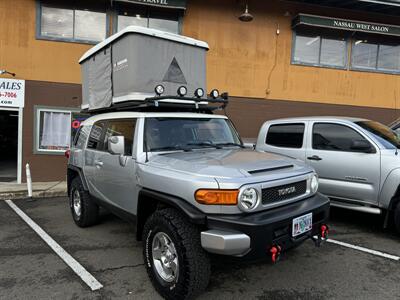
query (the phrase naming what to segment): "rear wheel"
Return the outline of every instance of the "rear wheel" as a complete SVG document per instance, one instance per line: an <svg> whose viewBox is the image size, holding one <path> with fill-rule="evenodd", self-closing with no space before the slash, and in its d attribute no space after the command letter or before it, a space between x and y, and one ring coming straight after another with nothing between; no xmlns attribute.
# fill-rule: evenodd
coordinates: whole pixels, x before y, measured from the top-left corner
<svg viewBox="0 0 400 300"><path fill-rule="evenodd" d="M400 202L399 202L396 207L394 213L394 221L397 232L400 234Z"/></svg>
<svg viewBox="0 0 400 300"><path fill-rule="evenodd" d="M99 208L97 204L93 202L88 192L84 189L81 181L79 177L75 177L71 183L71 188L69 197L70 199L70 207L73 218L75 223L80 227L87 227L95 224L98 222L99 214Z"/></svg>
<svg viewBox="0 0 400 300"><path fill-rule="evenodd" d="M167 299L190 299L195 297L207 287L210 275L210 264L208 255L201 246L199 230L177 211L168 207L167 209L160 210L151 215L144 226L143 235L144 246L143 253L147 271L152 282L159 294Z"/></svg>

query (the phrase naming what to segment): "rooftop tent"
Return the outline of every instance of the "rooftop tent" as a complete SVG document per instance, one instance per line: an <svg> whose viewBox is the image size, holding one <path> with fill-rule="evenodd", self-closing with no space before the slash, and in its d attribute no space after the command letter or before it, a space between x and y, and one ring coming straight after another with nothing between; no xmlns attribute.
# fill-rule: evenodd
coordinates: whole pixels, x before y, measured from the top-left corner
<svg viewBox="0 0 400 300"><path fill-rule="evenodd" d="M208 49L207 43L186 37L153 29L135 26L130 26L108 38L95 46L85 53L80 60L82 74L83 92L82 109L91 110L110 107L114 104L127 101L142 101L147 98L156 96L154 89L159 83L165 87L165 95L176 96L178 87L183 85L187 87L189 95L194 95L194 91L198 88L206 89L206 53Z"/></svg>

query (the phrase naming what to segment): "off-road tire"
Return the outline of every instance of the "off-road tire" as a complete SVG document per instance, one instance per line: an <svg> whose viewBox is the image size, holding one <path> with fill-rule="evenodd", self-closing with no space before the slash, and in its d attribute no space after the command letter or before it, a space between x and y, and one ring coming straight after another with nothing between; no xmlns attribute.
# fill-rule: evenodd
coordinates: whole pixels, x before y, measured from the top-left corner
<svg viewBox="0 0 400 300"><path fill-rule="evenodd" d="M396 207L394 211L394 221L395 227L398 233L400 234L400 202L399 202Z"/></svg>
<svg viewBox="0 0 400 300"><path fill-rule="evenodd" d="M170 208L155 211L146 221L143 232L143 254L146 268L153 285L160 295L167 299L193 299L207 288L210 276L210 263L209 256L201 246L200 236L200 232L198 228L187 220L181 213L174 209ZM178 260L178 270L179 274L176 282L169 283L161 278L153 266L152 247L153 238L159 232L166 233L174 244L176 249Z"/></svg>
<svg viewBox="0 0 400 300"><path fill-rule="evenodd" d="M72 180L69 198L69 203L74 222L80 227L88 227L98 223L99 215L99 206L93 202L89 193L85 190L81 181L79 177L77 177ZM80 197L81 203L81 212L80 216L76 215L73 205L74 201L73 197L75 192L78 192Z"/></svg>

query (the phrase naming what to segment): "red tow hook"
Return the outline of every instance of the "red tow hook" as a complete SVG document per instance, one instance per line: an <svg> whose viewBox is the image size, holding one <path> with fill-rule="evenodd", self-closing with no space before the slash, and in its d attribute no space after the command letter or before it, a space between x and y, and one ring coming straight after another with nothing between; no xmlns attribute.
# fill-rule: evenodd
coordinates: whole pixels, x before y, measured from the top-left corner
<svg viewBox="0 0 400 300"><path fill-rule="evenodd" d="M325 240L329 239L328 238L329 231L329 227L325 224L323 224L320 229L321 231L321 238L323 238Z"/></svg>
<svg viewBox="0 0 400 300"><path fill-rule="evenodd" d="M278 245L274 246L273 245L270 249L272 263L274 263L275 264L278 260L279 262L281 251L281 247Z"/></svg>
<svg viewBox="0 0 400 300"><path fill-rule="evenodd" d="M314 242L316 246L316 247L320 247L321 243L326 241L328 238L329 231L329 227L325 224L322 224L320 228L320 232L319 232L318 236L311 237Z"/></svg>

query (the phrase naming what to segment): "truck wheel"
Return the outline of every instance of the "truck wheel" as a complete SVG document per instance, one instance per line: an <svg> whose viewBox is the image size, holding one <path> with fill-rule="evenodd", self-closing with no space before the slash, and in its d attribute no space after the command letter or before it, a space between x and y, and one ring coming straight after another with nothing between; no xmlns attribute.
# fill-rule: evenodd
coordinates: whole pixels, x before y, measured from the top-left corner
<svg viewBox="0 0 400 300"><path fill-rule="evenodd" d="M394 221L397 232L400 234L400 202L399 202L396 207L395 211L394 212Z"/></svg>
<svg viewBox="0 0 400 300"><path fill-rule="evenodd" d="M199 229L189 222L175 209L167 208L168 209L159 210L149 217L144 227L143 234L144 245L143 250L144 260L148 274L155 288L159 294L167 299L187 299L194 298L206 288L208 284L210 276L210 263L208 255L201 246Z"/></svg>
<svg viewBox="0 0 400 300"><path fill-rule="evenodd" d="M95 224L98 222L99 212L99 208L97 204L93 202L88 192L84 190L82 183L79 177L76 177L71 183L71 189L69 197L70 201L70 207L74 221L80 227L87 227Z"/></svg>

